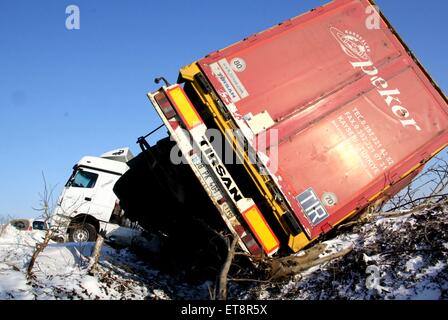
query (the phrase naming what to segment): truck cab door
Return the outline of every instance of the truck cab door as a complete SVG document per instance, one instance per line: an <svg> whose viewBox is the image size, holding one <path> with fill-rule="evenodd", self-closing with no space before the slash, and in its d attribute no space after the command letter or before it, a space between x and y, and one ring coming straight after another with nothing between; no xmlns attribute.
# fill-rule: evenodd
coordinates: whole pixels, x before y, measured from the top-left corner
<svg viewBox="0 0 448 320"><path fill-rule="evenodd" d="M94 188L95 192L91 196L90 207L89 214L93 216L100 221L109 222L112 213L114 209L117 198L113 192L113 188L120 175L113 174L104 172L101 172L97 181Z"/></svg>
<svg viewBox="0 0 448 320"><path fill-rule="evenodd" d="M98 173L86 169L78 168L77 167L66 185L63 193L59 201L59 207L60 214L73 217L79 214L88 214L91 210L91 204L96 192L96 185L99 177Z"/></svg>

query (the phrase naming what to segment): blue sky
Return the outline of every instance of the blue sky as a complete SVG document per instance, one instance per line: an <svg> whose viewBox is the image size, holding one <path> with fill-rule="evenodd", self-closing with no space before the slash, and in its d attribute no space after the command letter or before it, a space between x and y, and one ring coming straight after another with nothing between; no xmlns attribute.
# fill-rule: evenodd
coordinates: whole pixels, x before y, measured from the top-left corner
<svg viewBox="0 0 448 320"><path fill-rule="evenodd" d="M32 208L38 206L43 184L41 175L43 171L49 184L56 187L54 192L59 194L74 165L83 155L97 155L117 147L128 146L137 154L136 138L150 131L161 123L144 94L157 88L153 81L154 77L161 75L174 82L179 68L215 50L226 46L247 36L327 2L319 0L249 0L206 1L194 0L153 1L53 0L30 1L20 0L0 0L0 216L30 217L38 215ZM446 40L448 3L444 0L410 1L400 0L377 0L379 6L445 93L448 88L448 66L446 59L448 44ZM81 10L81 29L69 31L65 27L65 7L75 3ZM154 143L163 133L162 129L150 142Z"/></svg>

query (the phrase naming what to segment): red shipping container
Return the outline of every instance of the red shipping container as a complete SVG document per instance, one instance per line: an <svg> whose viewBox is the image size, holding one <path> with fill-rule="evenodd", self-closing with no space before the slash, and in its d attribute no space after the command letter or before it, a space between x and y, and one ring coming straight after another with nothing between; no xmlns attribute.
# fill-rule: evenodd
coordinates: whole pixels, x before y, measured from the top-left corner
<svg viewBox="0 0 448 320"><path fill-rule="evenodd" d="M278 170L272 173L295 215L311 238L315 238L339 222L356 209L365 207L373 197L401 179L447 144L448 112L447 100L385 19L381 19L380 28L370 28L366 22L371 2L366 0L338 0L216 52L199 61L200 67L234 117L244 124L261 113L271 118L273 123L261 135L267 135L277 129L278 141L271 140L271 151L278 147L278 154L268 154L272 161L278 161Z"/></svg>

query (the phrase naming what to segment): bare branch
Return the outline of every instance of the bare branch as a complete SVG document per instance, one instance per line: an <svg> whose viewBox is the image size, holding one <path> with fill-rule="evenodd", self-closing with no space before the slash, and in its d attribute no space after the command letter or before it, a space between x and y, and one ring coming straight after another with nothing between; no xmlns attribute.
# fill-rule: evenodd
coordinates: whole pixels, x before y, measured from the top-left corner
<svg viewBox="0 0 448 320"><path fill-rule="evenodd" d="M223 265L221 272L219 276L219 280L217 289L218 295L217 293L217 298L220 300L226 300L227 298L227 278L235 253L236 246L238 242L238 238L234 236L231 244L228 249L228 252L226 260L224 264Z"/></svg>

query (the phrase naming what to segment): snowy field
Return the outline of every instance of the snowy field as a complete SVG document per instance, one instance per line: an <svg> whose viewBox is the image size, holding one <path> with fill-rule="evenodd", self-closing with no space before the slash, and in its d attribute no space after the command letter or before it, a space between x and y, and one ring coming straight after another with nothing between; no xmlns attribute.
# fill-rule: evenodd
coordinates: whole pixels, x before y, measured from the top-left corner
<svg viewBox="0 0 448 320"><path fill-rule="evenodd" d="M264 281L229 282L229 299L437 299L448 299L448 221L446 208L440 207L397 217L374 217L367 223L341 229L334 238L325 241L328 254L352 245L353 251L344 257L324 264L278 282ZM105 245L102 251L98 274L88 275L89 258L93 249L93 244L51 243L38 258L34 268L34 277L27 280L26 269L37 241L41 241L44 234L40 231L19 231L7 225L0 236L0 299L188 299L208 299L212 280L194 284L187 284L151 266L126 249L117 250Z"/></svg>
<svg viewBox="0 0 448 320"><path fill-rule="evenodd" d="M358 225L339 234L335 239L326 241L329 251L345 247L351 243L353 251L344 257L314 268L286 280L280 284L257 285L245 289L235 288L238 297L248 299L366 299L432 300L448 299L448 209L444 207L396 217L375 217L371 222Z"/></svg>

